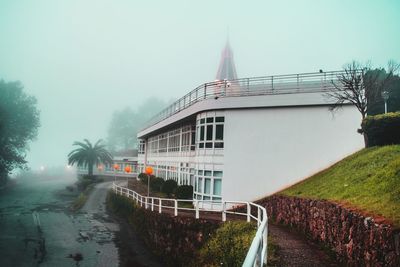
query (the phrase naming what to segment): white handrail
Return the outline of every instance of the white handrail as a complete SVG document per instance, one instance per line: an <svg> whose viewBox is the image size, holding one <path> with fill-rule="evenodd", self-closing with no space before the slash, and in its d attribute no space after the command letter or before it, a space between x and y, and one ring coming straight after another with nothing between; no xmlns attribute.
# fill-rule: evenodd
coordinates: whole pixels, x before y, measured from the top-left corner
<svg viewBox="0 0 400 267"><path fill-rule="evenodd" d="M242 266L248 267L263 266L267 263L267 245L268 223L267 213L265 208L252 202L240 201L227 201L195 200L174 199L143 196L132 190L125 187L119 186L113 183L113 189L116 194L124 195L129 198L133 199L138 204L142 207L149 208L154 212L154 207L158 207L158 212L162 214L162 208L173 209L174 216L178 216L179 211L194 211L196 220L200 217L200 211L216 212L220 212L222 221L226 221L226 215L229 214L239 215L245 217L248 223L252 219L257 222L257 226L258 228ZM236 205L246 208L246 212L240 212L233 210L227 210L227 204ZM191 203L195 205L195 208L185 207L179 207L179 203ZM204 208L204 204L211 204L210 206L215 207L216 205L221 207L221 209L210 209ZM252 207L257 210L256 217L252 213ZM173 206L169 204L173 202Z"/></svg>

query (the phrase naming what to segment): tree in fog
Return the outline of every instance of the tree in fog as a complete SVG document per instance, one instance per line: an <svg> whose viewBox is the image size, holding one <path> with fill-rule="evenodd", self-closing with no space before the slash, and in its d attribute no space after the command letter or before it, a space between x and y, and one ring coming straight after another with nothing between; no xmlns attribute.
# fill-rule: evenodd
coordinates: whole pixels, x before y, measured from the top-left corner
<svg viewBox="0 0 400 267"><path fill-rule="evenodd" d="M168 104L157 98L153 97L148 99L135 110L130 107L126 107L120 110L114 112L108 129L107 144L111 151L116 151L132 149L137 149L137 134L147 121L164 108Z"/></svg>
<svg viewBox="0 0 400 267"><path fill-rule="evenodd" d="M337 76L337 82L332 81L333 86L327 94L329 98L333 99L336 103L331 107L331 111L337 109L348 103L354 105L360 113L363 120L368 115L373 107L382 102L382 98L381 93L387 89L389 85L394 83L399 78L395 74L399 69L399 64L389 60L388 66L388 70L382 69L372 69L369 64L363 65L358 62L354 61L344 66L343 72ZM367 146L366 136L363 137ZM362 133L361 128L358 132Z"/></svg>
<svg viewBox="0 0 400 267"><path fill-rule="evenodd" d="M86 139L82 142L74 141L73 145L78 147L70 152L68 155L68 164L73 165L88 167L88 174L91 178L93 175L93 166L100 164L112 164L113 161L111 153L107 150L105 145L102 139L98 140L94 145Z"/></svg>
<svg viewBox="0 0 400 267"><path fill-rule="evenodd" d="M37 137L38 129L40 125L40 114L36 106L37 102L36 98L27 94L23 90L23 86L18 82L6 82L0 79L0 183L4 183L6 180L9 173L16 168L26 168L26 154L29 148L28 144Z"/></svg>

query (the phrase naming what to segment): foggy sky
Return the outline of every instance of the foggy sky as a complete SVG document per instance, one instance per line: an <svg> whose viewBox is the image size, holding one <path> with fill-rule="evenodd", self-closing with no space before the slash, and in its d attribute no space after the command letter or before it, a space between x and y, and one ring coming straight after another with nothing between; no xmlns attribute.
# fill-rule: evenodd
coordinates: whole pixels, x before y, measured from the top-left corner
<svg viewBox="0 0 400 267"><path fill-rule="evenodd" d="M26 92L36 96L41 114L41 125L38 138L32 145L27 158L32 168L36 170L39 166L64 165L73 141L88 138L93 141L106 137L107 128L113 111L129 105L134 108L150 96L157 96L164 100L180 97L202 83L214 80L222 49L226 41L228 26L230 43L233 49L238 76L245 77L341 69L344 64L354 59L364 62L370 59L374 66L384 66L390 58L400 62L400 1L391 0L377 1L204 1L77 1L27 1L1 0L0 5L0 78L8 81L19 80L24 84Z"/></svg>

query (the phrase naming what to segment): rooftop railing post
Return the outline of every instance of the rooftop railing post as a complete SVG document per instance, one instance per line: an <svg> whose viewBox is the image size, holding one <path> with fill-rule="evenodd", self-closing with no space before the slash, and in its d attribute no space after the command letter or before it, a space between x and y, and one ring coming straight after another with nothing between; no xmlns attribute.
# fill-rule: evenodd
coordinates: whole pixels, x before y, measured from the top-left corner
<svg viewBox="0 0 400 267"><path fill-rule="evenodd" d="M299 74L295 75L297 76L297 90L299 91L300 90L299 85Z"/></svg>
<svg viewBox="0 0 400 267"><path fill-rule="evenodd" d="M223 96L226 96L227 80L225 78L224 80L224 89Z"/></svg>
<svg viewBox="0 0 400 267"><path fill-rule="evenodd" d="M249 84L250 80L249 82L249 78L245 79L247 80L247 95L250 95L250 91Z"/></svg>
<svg viewBox="0 0 400 267"><path fill-rule="evenodd" d="M204 84L204 99L206 99L207 88L207 84Z"/></svg>
<svg viewBox="0 0 400 267"><path fill-rule="evenodd" d="M271 89L273 92L274 88L274 76L271 76Z"/></svg>

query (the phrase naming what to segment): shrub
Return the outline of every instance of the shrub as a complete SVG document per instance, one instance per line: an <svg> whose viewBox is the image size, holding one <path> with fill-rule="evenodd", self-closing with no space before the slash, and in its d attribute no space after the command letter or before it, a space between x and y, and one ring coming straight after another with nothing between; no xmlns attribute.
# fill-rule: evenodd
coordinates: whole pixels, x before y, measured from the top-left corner
<svg viewBox="0 0 400 267"><path fill-rule="evenodd" d="M138 176L139 180L143 183L146 183L147 185L147 178L148 178L147 174L143 173L140 173Z"/></svg>
<svg viewBox="0 0 400 267"><path fill-rule="evenodd" d="M143 183L147 185L148 181L148 175L144 173L140 173L138 176L139 180ZM152 174L150 177L150 183L151 181L151 180L155 178L154 174L153 176Z"/></svg>
<svg viewBox="0 0 400 267"><path fill-rule="evenodd" d="M203 262L200 264L207 266L242 266L245 258L256 232L256 227L254 223L240 222L225 222L216 232L200 251L199 257Z"/></svg>
<svg viewBox="0 0 400 267"><path fill-rule="evenodd" d="M177 182L174 180L166 180L162 186L162 190L161 191L166 194L168 195L166 196L171 196L171 194L175 193L175 191L177 187Z"/></svg>
<svg viewBox="0 0 400 267"><path fill-rule="evenodd" d="M177 199L192 199L193 197L193 186L189 185L181 185L176 188L176 192L175 194Z"/></svg>
<svg viewBox="0 0 400 267"><path fill-rule="evenodd" d="M362 125L362 129L363 133L367 136L368 140L368 146L380 146L394 144L400 144L400 111L395 113L391 113L383 114L372 116L368 116L363 120Z"/></svg>
<svg viewBox="0 0 400 267"><path fill-rule="evenodd" d="M163 178L159 178L159 177L152 176L150 180L150 186L153 191L161 192L162 188L162 187L165 182Z"/></svg>

